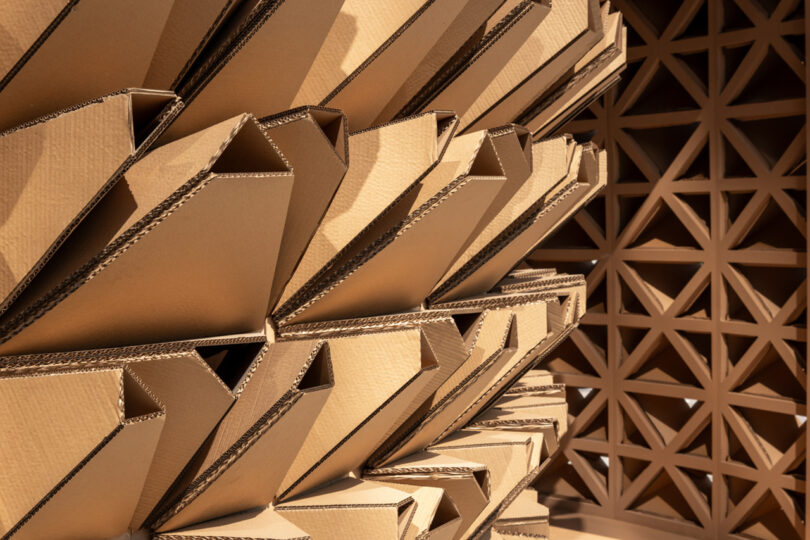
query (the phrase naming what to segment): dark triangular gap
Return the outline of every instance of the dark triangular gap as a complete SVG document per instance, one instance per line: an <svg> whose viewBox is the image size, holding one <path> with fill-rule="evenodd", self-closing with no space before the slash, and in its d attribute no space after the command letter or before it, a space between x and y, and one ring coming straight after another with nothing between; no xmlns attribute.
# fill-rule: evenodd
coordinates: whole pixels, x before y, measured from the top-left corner
<svg viewBox="0 0 810 540"><path fill-rule="evenodd" d="M558 453L556 458L552 458L552 461L541 477L532 485L538 492L545 495L553 495L571 500L596 502L596 498L563 453Z"/></svg>
<svg viewBox="0 0 810 540"><path fill-rule="evenodd" d="M587 298L586 305L587 311L591 313L607 313L607 302L606 281L603 277L600 281L597 286L590 290Z"/></svg>
<svg viewBox="0 0 810 540"><path fill-rule="evenodd" d="M805 33L799 34L792 34L782 35L782 37L788 44L801 61L804 62L805 60L805 50L806 44Z"/></svg>
<svg viewBox="0 0 810 540"><path fill-rule="evenodd" d="M621 457L620 459L622 466L622 492L626 491L634 480L650 465L650 462L627 457Z"/></svg>
<svg viewBox="0 0 810 540"><path fill-rule="evenodd" d="M742 407L733 407L744 419L750 427L750 432L759 441L761 446L770 459L772 464L776 463L799 437L804 424L799 422L793 414L783 414L757 409Z"/></svg>
<svg viewBox="0 0 810 540"><path fill-rule="evenodd" d="M628 414L622 409L621 413L622 429L622 443L626 444L630 444L646 448L650 448L643 435L632 420L630 418Z"/></svg>
<svg viewBox="0 0 810 540"><path fill-rule="evenodd" d="M641 36L628 21L626 25L627 31L627 43L628 47L642 46L646 44L645 40Z"/></svg>
<svg viewBox="0 0 810 540"><path fill-rule="evenodd" d="M551 236L545 240L541 246L545 249L598 249L599 247L574 219L570 219Z"/></svg>
<svg viewBox="0 0 810 540"><path fill-rule="evenodd" d="M759 215L754 225L740 242L733 247L740 249L788 249L796 251L803 251L806 247L806 238L786 216L779 205L770 197L768 204L764 211Z"/></svg>
<svg viewBox="0 0 810 540"><path fill-rule="evenodd" d="M537 366L538 369L548 370L555 373L563 373L584 374L596 376L598 375L587 359L576 346L572 339L567 339L541 360Z"/></svg>
<svg viewBox="0 0 810 540"><path fill-rule="evenodd" d="M618 198L618 231L617 237L626 228L646 200L646 195L630 196L619 196Z"/></svg>
<svg viewBox="0 0 810 540"><path fill-rule="evenodd" d="M647 286L650 292L662 305L663 309L667 309L686 285L701 268L702 263L670 263L626 261L627 265L635 271Z"/></svg>
<svg viewBox="0 0 810 540"><path fill-rule="evenodd" d="M574 133L573 135L575 142L579 144L583 144L591 141L595 137L597 133L597 129L592 129L592 130L581 132Z"/></svg>
<svg viewBox="0 0 810 540"><path fill-rule="evenodd" d="M710 474L705 471L683 467L679 467L679 469L695 486L703 498L703 500L711 509L711 498L713 478Z"/></svg>
<svg viewBox="0 0 810 540"><path fill-rule="evenodd" d="M698 109L699 106L676 78L663 64L659 64L657 70L639 96L625 114L630 115L637 115Z"/></svg>
<svg viewBox="0 0 810 540"><path fill-rule="evenodd" d="M635 295L630 287L629 287L621 276L619 274L619 281L621 293L621 300L620 313L634 314L649 315L649 313Z"/></svg>
<svg viewBox="0 0 810 540"><path fill-rule="evenodd" d="M790 99L802 99L805 94L805 86L803 82L771 46L768 53L742 91L733 101L730 105L753 103L759 103ZM778 84L773 83L778 80Z"/></svg>
<svg viewBox="0 0 810 540"><path fill-rule="evenodd" d="M739 477L725 476L724 478L727 489L727 497L729 508L728 507L729 512L740 503L744 497L748 494L755 485L756 483Z"/></svg>
<svg viewBox="0 0 810 540"><path fill-rule="evenodd" d="M457 328L460 335L465 339L473 327L478 321L481 315L480 313L476 312L474 313L461 313L452 315L452 318Z"/></svg>
<svg viewBox="0 0 810 540"><path fill-rule="evenodd" d="M686 203L695 213L699 220L705 225L707 229L710 228L711 218L711 195L708 193L680 193L676 197Z"/></svg>
<svg viewBox="0 0 810 540"><path fill-rule="evenodd" d="M238 386L251 365L264 346L264 341L253 343L217 345L196 347L196 351L201 357L231 390L235 390Z"/></svg>
<svg viewBox="0 0 810 540"><path fill-rule="evenodd" d="M650 330L645 328L619 327L620 347L621 345L620 356L620 361L623 362L628 358Z"/></svg>
<svg viewBox="0 0 810 540"><path fill-rule="evenodd" d="M607 330L607 326L603 325L589 324L584 324L580 323L579 330L585 334L590 341L592 346L598 351L602 358L606 358L607 344L607 338L608 334Z"/></svg>
<svg viewBox="0 0 810 540"><path fill-rule="evenodd" d="M723 69L724 75L723 83L724 85L728 83L734 75L745 57L750 50L752 45L748 43L748 45L729 47L723 47L722 50Z"/></svg>
<svg viewBox="0 0 810 540"><path fill-rule="evenodd" d="M727 207L728 221L729 225L736 221L739 216L750 201L752 199L755 192L724 192L723 197L726 202Z"/></svg>
<svg viewBox="0 0 810 540"><path fill-rule="evenodd" d="M624 92L629 84L638 72L643 63L642 59L634 61L628 61L624 71L622 72L620 80L616 85L616 92L618 96L621 96ZM628 41L628 45L631 46L630 42L630 38L632 30L632 26L627 25ZM640 44L644 44L642 39Z"/></svg>
<svg viewBox="0 0 810 540"><path fill-rule="evenodd" d="M665 202L661 200L651 219L633 242L627 246L633 248L666 249L676 247L681 248L700 249L700 245L682 223Z"/></svg>
<svg viewBox="0 0 810 540"><path fill-rule="evenodd" d="M739 297L733 287L726 282L725 287L727 303L727 311L726 320L735 320L755 323L757 321L751 314L747 307Z"/></svg>
<svg viewBox="0 0 810 540"><path fill-rule="evenodd" d="M786 117L742 121L738 119L730 119L729 121L740 130L756 147L771 168L776 164L804 126L805 122L804 116L790 116Z"/></svg>
<svg viewBox="0 0 810 540"><path fill-rule="evenodd" d="M693 134L699 123L644 129L624 129L626 133L634 139L658 168L659 175L665 172L683 148L687 141Z"/></svg>
<svg viewBox="0 0 810 540"><path fill-rule="evenodd" d="M806 401L806 391L796 379L796 375L793 374L772 345L768 344L756 363L753 371L737 386L732 390L742 393L780 399L787 399L799 403ZM806 378L806 373L801 375Z"/></svg>
<svg viewBox="0 0 810 540"><path fill-rule="evenodd" d="M756 339L756 337L752 336L729 334L724 334L723 339L726 345L727 357L731 366L736 366L740 359L744 356Z"/></svg>
<svg viewBox="0 0 810 540"><path fill-rule="evenodd" d="M606 491L608 490L608 476L609 462L607 456L600 454L578 450L577 453L588 462L599 480Z"/></svg>
<svg viewBox="0 0 810 540"><path fill-rule="evenodd" d="M807 203L807 194L805 190L797 189L784 189L783 191L791 198L800 210L802 217L806 217Z"/></svg>
<svg viewBox="0 0 810 540"><path fill-rule="evenodd" d="M655 395L634 393L633 397L638 403L660 436L664 443L669 444L699 407L700 402L688 402L682 398L674 398Z"/></svg>
<svg viewBox="0 0 810 540"><path fill-rule="evenodd" d="M590 108L585 108L576 116L574 120L595 120L597 117Z"/></svg>
<svg viewBox="0 0 810 540"><path fill-rule="evenodd" d="M805 7L804 2L797 1L795 6L791 12L784 18L785 21L794 20L799 20L804 19L805 15Z"/></svg>
<svg viewBox="0 0 810 540"><path fill-rule="evenodd" d="M638 5L644 6L639 11L652 25L656 31L657 35L661 36L671 22L681 6L681 2L655 2L651 3L642 1L643 2L634 2Z"/></svg>
<svg viewBox="0 0 810 540"><path fill-rule="evenodd" d="M707 457L711 457L712 453L712 442L711 423L701 430L699 434L679 451L679 453L697 456Z"/></svg>
<svg viewBox="0 0 810 540"><path fill-rule="evenodd" d="M535 260L533 266L536 268L553 268L559 274L581 274L586 275L594 268L590 261L561 261Z"/></svg>
<svg viewBox="0 0 810 540"><path fill-rule="evenodd" d="M757 503L752 510L746 513L744 520L732 533L748 538L772 538L780 540L799 540L803 538L795 529L770 490L767 490L761 501Z"/></svg>
<svg viewBox="0 0 810 540"><path fill-rule="evenodd" d="M566 401L568 405L569 418L571 416L575 417L581 413L584 409L595 397L599 391L595 388L583 387L575 387L568 384L565 389L566 397Z"/></svg>
<svg viewBox="0 0 810 540"><path fill-rule="evenodd" d="M709 22L708 9L708 2L703 2L701 6L697 11L690 22L683 31L676 36L676 39L706 36L708 33Z"/></svg>
<svg viewBox="0 0 810 540"><path fill-rule="evenodd" d="M786 321L786 324L794 326L801 328L807 328L807 309L805 308L800 311L794 318L791 318Z"/></svg>
<svg viewBox="0 0 810 540"><path fill-rule="evenodd" d="M578 439L589 439L594 440L607 441L609 433L607 408L605 407L595 418L576 434Z"/></svg>
<svg viewBox="0 0 810 540"><path fill-rule="evenodd" d="M611 157L617 160L618 170L616 183L624 183L647 182L646 176L642 173L633 160L629 157L621 146L617 144L615 153Z"/></svg>
<svg viewBox="0 0 810 540"><path fill-rule="evenodd" d="M734 263L733 267L746 278L753 288L755 293L768 305L768 309L774 314L777 309L781 308L806 277L806 268L791 268L771 266L745 266Z"/></svg>
<svg viewBox="0 0 810 540"><path fill-rule="evenodd" d="M708 142L704 144L703 148L686 170L676 181L681 180L708 180L710 176L710 157Z"/></svg>
<svg viewBox="0 0 810 540"><path fill-rule="evenodd" d="M729 178L752 178L756 176L750 168L747 163L740 155L731 143L723 137L724 151L724 177Z"/></svg>
<svg viewBox="0 0 810 540"><path fill-rule="evenodd" d="M804 480L806 475L806 470L807 464L806 459L802 459L797 462L794 466L786 470L785 474L789 476L794 476Z"/></svg>
<svg viewBox="0 0 810 540"><path fill-rule="evenodd" d="M699 521L679 490L666 471L662 470L650 484L631 504L629 509L644 513L662 516L679 520L687 521L700 525Z"/></svg>
<svg viewBox="0 0 810 540"><path fill-rule="evenodd" d="M781 0L755 0L766 12L770 16L776 9L781 2Z"/></svg>
<svg viewBox="0 0 810 540"><path fill-rule="evenodd" d="M750 19L745 14L739 6L732 0L723 0L722 5L722 16L723 22L721 30L725 32L753 27L754 26Z"/></svg>
<svg viewBox="0 0 810 540"><path fill-rule="evenodd" d="M705 320L711 319L711 286L708 282L705 287L695 300L685 305L683 309L678 313L677 317Z"/></svg>
<svg viewBox="0 0 810 540"><path fill-rule="evenodd" d="M319 349L307 370L298 385L300 391L319 389L333 384L333 379L330 354L328 344L323 344Z"/></svg>
<svg viewBox="0 0 810 540"><path fill-rule="evenodd" d="M699 387L700 383L667 338L661 333L646 358L629 377L631 379Z"/></svg>
<svg viewBox="0 0 810 540"><path fill-rule="evenodd" d="M707 86L709 78L709 55L708 51L699 51L699 52L675 54L673 55L676 59L681 61L686 67L689 70L694 74L697 81L700 85L704 93L708 92Z"/></svg>
<svg viewBox="0 0 810 540"><path fill-rule="evenodd" d="M708 365L711 357L712 337L710 333L689 332L680 330L676 332L683 337L687 342L687 346L691 347L696 353Z"/></svg>
<svg viewBox="0 0 810 540"><path fill-rule="evenodd" d="M603 235L605 234L606 220L606 196L601 195L596 197L585 207L585 211L589 214L600 228Z"/></svg>
<svg viewBox="0 0 810 540"><path fill-rule="evenodd" d="M794 357L799 365L806 371L807 367L806 359L807 347L807 343L793 340L785 339L784 341L786 345L791 348Z"/></svg>
<svg viewBox="0 0 810 540"><path fill-rule="evenodd" d="M802 158L802 161L793 168L789 173L790 176L803 177L807 175L807 169L806 158Z"/></svg>
<svg viewBox="0 0 810 540"><path fill-rule="evenodd" d="M727 461L737 462L751 467L755 467L752 460L743 446L733 429L724 421L728 443L728 454Z"/></svg>

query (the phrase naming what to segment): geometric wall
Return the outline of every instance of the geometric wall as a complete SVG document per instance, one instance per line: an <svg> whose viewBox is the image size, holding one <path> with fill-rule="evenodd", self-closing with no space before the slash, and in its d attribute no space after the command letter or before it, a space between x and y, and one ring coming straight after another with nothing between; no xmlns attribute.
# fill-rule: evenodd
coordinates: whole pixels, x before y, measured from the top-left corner
<svg viewBox="0 0 810 540"><path fill-rule="evenodd" d="M574 421L563 451L537 484L555 513L567 509L653 527L695 538L805 538L806 497L807 331L805 25L804 0L612 0L628 27L628 65L620 83L561 130L592 140L609 151L610 182L604 193L530 257L529 264L587 275L589 309L578 330L542 366L562 375Z"/></svg>

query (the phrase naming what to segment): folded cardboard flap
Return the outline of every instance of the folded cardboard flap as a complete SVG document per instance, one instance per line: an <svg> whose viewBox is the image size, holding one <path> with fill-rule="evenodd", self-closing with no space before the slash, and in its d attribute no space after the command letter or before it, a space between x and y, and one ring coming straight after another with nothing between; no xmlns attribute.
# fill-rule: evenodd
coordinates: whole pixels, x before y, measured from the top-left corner
<svg viewBox="0 0 810 540"><path fill-rule="evenodd" d="M7 310L91 209L118 180L120 176L148 146L155 134L165 127L165 118L177 111L178 103L174 94L144 90L129 90L100 98L90 103L53 114L0 134L0 152L5 168L5 180L0 188L4 220L0 232L3 260L0 275L0 313ZM26 242L15 241L23 236Z"/></svg>
<svg viewBox="0 0 810 540"><path fill-rule="evenodd" d="M274 308L284 288L307 247L346 172L349 160L347 141L346 117L338 110L313 107L304 108L261 120L263 129L279 148L294 169L295 179L274 278L268 313Z"/></svg>
<svg viewBox="0 0 810 540"><path fill-rule="evenodd" d="M401 121L350 135L348 139L348 154L350 158L348 169L307 248L280 298L279 307L273 314L276 320L301 303L301 297L327 272L341 260L349 258L366 246L356 246L353 240L383 215L402 197L415 187L422 176L434 166L443 154L449 141L453 136L456 120L451 113L431 112Z"/></svg>
<svg viewBox="0 0 810 540"><path fill-rule="evenodd" d="M534 488L526 488L514 499L495 522L492 528L499 533L521 537L549 537L549 511L547 507L539 503L539 494Z"/></svg>
<svg viewBox="0 0 810 540"><path fill-rule="evenodd" d="M403 540L414 540L424 538L432 538L436 540L451 540L462 522L458 510L450 497L440 488L419 486L415 485L375 482L410 494L416 504L414 515Z"/></svg>
<svg viewBox="0 0 810 540"><path fill-rule="evenodd" d="M22 463L32 459L48 465L32 471L22 468L4 469L0 492L2 507L0 530L6 537L33 539L48 537L55 521L60 524L60 531L69 536L88 538L109 538L127 531L149 469L164 423L165 411L162 405L127 368L92 370L3 377L0 382L3 389L0 407L7 425L3 431L10 435L0 449L4 461ZM35 460L48 447L48 459Z"/></svg>
<svg viewBox="0 0 810 540"><path fill-rule="evenodd" d="M257 331L264 327L266 311L293 176L282 156L250 115L244 115L226 131L228 138L218 138L221 148L203 157L193 152L200 148L192 143L189 157L186 152L188 141L178 141L176 147L162 147L146 156L129 174L150 187L143 190L146 209L166 192L170 195L120 235L87 265L2 328L0 355L117 346ZM180 155L184 174L171 175L172 161ZM160 184L165 174L174 182L169 188ZM205 159L209 166L195 167Z"/></svg>
<svg viewBox="0 0 810 540"><path fill-rule="evenodd" d="M332 367L328 345L320 341L307 341L272 343L265 354L254 362L235 390L237 400L191 462L161 506L163 510L151 525L160 531L171 530L243 510L271 503L282 479L299 451L307 433L302 427L312 423L323 406L333 386Z"/></svg>
<svg viewBox="0 0 810 540"><path fill-rule="evenodd" d="M179 87L178 92L187 103L185 110L169 128L161 141L166 142L182 137L239 113L250 111L260 117L271 115L289 109L308 69L334 21L344 0L303 0L293 1L260 0L245 3L231 15L231 19L222 26Z"/></svg>
<svg viewBox="0 0 810 540"><path fill-rule="evenodd" d="M309 535L285 519L271 507L263 507L234 514L214 520L167 532L153 535L153 540L223 540L227 539L240 540L312 540Z"/></svg>
<svg viewBox="0 0 810 540"><path fill-rule="evenodd" d="M333 538L351 538L359 540L403 540L415 513L416 503L408 493L377 483L347 478L277 505L275 509L280 515L311 535L313 540L327 540Z"/></svg>
<svg viewBox="0 0 810 540"><path fill-rule="evenodd" d="M0 24L9 35L17 39L13 47L6 47L0 61L0 129L4 130L58 110L94 99L122 88L143 86L145 75L173 3L160 0L146 0L134 3L122 0L77 0L69 2L30 2L10 0L0 10Z"/></svg>

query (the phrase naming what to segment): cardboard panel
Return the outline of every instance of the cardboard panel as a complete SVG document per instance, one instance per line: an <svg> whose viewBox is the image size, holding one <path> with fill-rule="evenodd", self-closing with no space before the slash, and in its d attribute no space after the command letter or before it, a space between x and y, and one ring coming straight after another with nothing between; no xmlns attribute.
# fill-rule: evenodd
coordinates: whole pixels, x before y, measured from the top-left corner
<svg viewBox="0 0 810 540"><path fill-rule="evenodd" d="M311 540L310 536L299 528L279 515L276 511L269 507L265 507L236 514L164 533L159 533L153 536L154 540L220 540L224 539L245 540Z"/></svg>
<svg viewBox="0 0 810 540"><path fill-rule="evenodd" d="M60 10L43 29L46 18L52 16L59 5L51 1L33 4L25 1L9 0L0 11L0 26L17 39L11 39L0 61L0 130L4 130L69 106L74 106L124 88L142 86L152 57L172 6L172 2L149 0L134 2L123 0L78 0L64 3Z"/></svg>
<svg viewBox="0 0 810 540"><path fill-rule="evenodd" d="M404 537L405 540L414 540L425 537L440 539L451 539L457 531L461 523L461 519L457 509L449 496L440 488L427 487L398 483L400 484L377 482L410 494L416 503L416 507L413 518Z"/></svg>
<svg viewBox="0 0 810 540"><path fill-rule="evenodd" d="M547 507L539 503L539 494L535 489L527 488L520 493L503 512L493 526L493 530L509 535L520 536L532 536L549 537L549 511Z"/></svg>

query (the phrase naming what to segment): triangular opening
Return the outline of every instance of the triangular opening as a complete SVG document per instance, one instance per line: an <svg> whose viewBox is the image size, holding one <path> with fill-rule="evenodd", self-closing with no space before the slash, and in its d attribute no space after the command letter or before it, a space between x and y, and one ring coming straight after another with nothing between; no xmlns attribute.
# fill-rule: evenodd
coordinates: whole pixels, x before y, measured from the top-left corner
<svg viewBox="0 0 810 540"><path fill-rule="evenodd" d="M729 334L724 334L723 337L726 347L726 356L732 366L736 365L738 362L749 349L756 339L754 336L749 336Z"/></svg>
<svg viewBox="0 0 810 540"><path fill-rule="evenodd" d="M618 165L617 183L626 183L647 182L647 178L640 170L635 163L626 153L618 143L615 148L615 152L611 155L611 159L615 159Z"/></svg>
<svg viewBox="0 0 810 540"><path fill-rule="evenodd" d="M252 120L248 120L239 128L237 133L230 141L211 168L212 172L219 174L285 172L290 170L276 147L272 145L257 123Z"/></svg>
<svg viewBox="0 0 810 540"><path fill-rule="evenodd" d="M789 196L794 203L800 210L802 217L806 217L807 204L806 195L806 191L797 189L784 189L783 191Z"/></svg>
<svg viewBox="0 0 810 540"><path fill-rule="evenodd" d="M581 451L577 451L577 453L588 462L595 476L600 482L607 492L608 486L609 457L605 455L591 452Z"/></svg>
<svg viewBox="0 0 810 540"><path fill-rule="evenodd" d="M680 453L711 458L712 444L711 423L700 431L698 435L684 446L680 451Z"/></svg>
<svg viewBox="0 0 810 540"><path fill-rule="evenodd" d="M691 348L696 354L699 357L708 365L712 354L712 335L708 333L677 331L676 333L685 338L687 346Z"/></svg>
<svg viewBox="0 0 810 540"><path fill-rule="evenodd" d="M804 537L796 529L775 498L769 489L760 501L751 511L746 514L745 519L732 533L751 538L763 538L783 540L798 540ZM797 508L798 515L803 515L804 508Z"/></svg>
<svg viewBox="0 0 810 540"><path fill-rule="evenodd" d="M696 216L704 226L708 229L710 228L711 216L711 196L707 193L683 193L676 196L677 199L682 201L688 205L694 212Z"/></svg>
<svg viewBox="0 0 810 540"><path fill-rule="evenodd" d="M607 408L603 408L601 412L577 434L577 438L594 440L607 441L609 433Z"/></svg>
<svg viewBox="0 0 810 540"><path fill-rule="evenodd" d="M233 391L237 389L252 364L266 344L262 341L252 343L200 346L195 349L200 356L220 378L225 385Z"/></svg>
<svg viewBox="0 0 810 540"><path fill-rule="evenodd" d="M653 26L658 36L662 35L681 6L681 2L653 2L655 3L644 4L644 8L641 12L644 16Z"/></svg>
<svg viewBox="0 0 810 540"><path fill-rule="evenodd" d="M787 117L747 120L731 119L730 122L740 130L750 142L755 145L760 155L766 160L771 168L775 165L805 125L805 116L789 116ZM779 85L772 86L781 86L781 80Z"/></svg>
<svg viewBox="0 0 810 540"><path fill-rule="evenodd" d="M590 341L592 346L596 348L601 358L606 358L606 354L608 337L608 331L606 326L602 325L586 324L580 323L579 331L585 334Z"/></svg>
<svg viewBox="0 0 810 540"><path fill-rule="evenodd" d="M628 247L633 248L663 249L675 247L694 249L700 249L700 245L677 217L666 203L660 200L656 209L644 228Z"/></svg>
<svg viewBox="0 0 810 540"><path fill-rule="evenodd" d="M509 326L507 330L506 339L504 345L504 350L517 350L519 346L518 328L517 319L516 315L513 314L509 321Z"/></svg>
<svg viewBox="0 0 810 540"><path fill-rule="evenodd" d="M663 64L659 64L657 71L650 80L641 94L627 111L627 115L655 114L657 113L699 109L699 106L681 84Z"/></svg>
<svg viewBox="0 0 810 540"><path fill-rule="evenodd" d="M148 91L132 91L130 94L132 113L132 134L136 149L140 147L151 134L164 118L164 113L168 107L173 105L176 100L174 94L166 92Z"/></svg>
<svg viewBox="0 0 810 540"><path fill-rule="evenodd" d="M616 85L616 95L621 96L624 92L629 84L637 74L640 68L643 64L643 58L638 60L632 60L628 59L624 70L619 81ZM628 39L628 46L633 46L630 42L631 36L634 32L629 23L625 20ZM644 41L639 38L640 44L643 45Z"/></svg>
<svg viewBox="0 0 810 540"><path fill-rule="evenodd" d="M713 477L704 471L681 467L679 469L695 487L702 497L704 503L709 509L711 506Z"/></svg>
<svg viewBox="0 0 810 540"><path fill-rule="evenodd" d="M783 414L757 409L738 407L733 407L745 420L752 437L757 440L769 459L772 465L776 463L799 437L803 430L805 423L791 414Z"/></svg>
<svg viewBox="0 0 810 540"><path fill-rule="evenodd" d="M621 294L620 299L621 300L620 313L632 314L649 315L649 313L638 299L624 280L624 278L617 274L620 291Z"/></svg>
<svg viewBox="0 0 810 540"><path fill-rule="evenodd" d="M731 80L748 53L751 49L751 44L747 45L730 47L725 47L721 48L722 54L721 58L723 67L724 79L723 78L725 85Z"/></svg>
<svg viewBox="0 0 810 540"><path fill-rule="evenodd" d="M751 103L759 103L782 100L803 98L805 88L803 82L796 74L784 61L779 54L769 47L768 52L759 66L740 94L732 101L731 105ZM778 80L778 84L773 83Z"/></svg>
<svg viewBox="0 0 810 540"><path fill-rule="evenodd" d="M625 491L632 483L650 464L650 462L632 458L622 457L620 460L622 464L622 490Z"/></svg>
<svg viewBox="0 0 810 540"><path fill-rule="evenodd" d="M590 290L587 299L587 311L593 313L607 313L607 300L606 281L603 277L596 286Z"/></svg>
<svg viewBox="0 0 810 540"><path fill-rule="evenodd" d="M690 180L694 181L699 180L708 180L710 176L710 156L708 142L703 147L703 148L688 167L686 170L677 180ZM682 194L680 198L685 198Z"/></svg>
<svg viewBox="0 0 810 540"><path fill-rule="evenodd" d="M472 329L476 327L478 322L482 315L481 313L477 312L471 313L458 313L451 316L456 327L463 340L466 342Z"/></svg>
<svg viewBox="0 0 810 540"><path fill-rule="evenodd" d="M785 21L800 20L805 18L805 7L804 2L796 2L796 4L792 10L784 19Z"/></svg>
<svg viewBox="0 0 810 540"><path fill-rule="evenodd" d="M598 246L574 219L568 221L548 238L544 240L542 245L544 249L598 249Z"/></svg>
<svg viewBox="0 0 810 540"><path fill-rule="evenodd" d="M659 174L663 174L670 166L675 158L683 148L688 140L696 130L698 123L645 129L624 129L633 138L657 167Z"/></svg>
<svg viewBox="0 0 810 540"><path fill-rule="evenodd" d="M706 36L708 33L708 22L709 18L708 13L708 2L703 2L700 8L696 12L692 19L685 29L677 36L677 39L685 38ZM708 80L707 76L706 78L701 79L705 81Z"/></svg>
<svg viewBox="0 0 810 540"><path fill-rule="evenodd" d="M553 495L556 497L562 497L571 500L596 502L596 498L590 489L577 472L571 463L562 453L558 453L557 458L552 461L548 468L534 485L538 492L547 495Z"/></svg>
<svg viewBox="0 0 810 540"><path fill-rule="evenodd" d="M748 494L755 485L755 483L738 477L726 476L725 481L727 489L727 495L729 510L730 511L739 504L742 499Z"/></svg>
<svg viewBox="0 0 810 540"><path fill-rule="evenodd" d="M757 322L751 314L747 307L737 294L733 287L724 280L724 286L726 295L726 320L736 320L748 322Z"/></svg>
<svg viewBox="0 0 810 540"><path fill-rule="evenodd" d="M443 152L449 142L455 134L458 123L458 118L453 112L434 112L437 124L437 144L440 155Z"/></svg>
<svg viewBox="0 0 810 540"><path fill-rule="evenodd" d="M469 171L469 176L503 176L504 173L491 137L487 136L484 140L475 157Z"/></svg>
<svg viewBox="0 0 810 540"><path fill-rule="evenodd" d="M788 249L796 251L803 251L806 246L806 238L787 217L779 205L770 197L767 207L759 216L753 226L746 235L735 247L739 249Z"/></svg>
<svg viewBox="0 0 810 540"><path fill-rule="evenodd" d="M660 263L627 261L626 264L636 272L647 287L650 293L657 301L663 310L668 309L683 290L686 285L701 267L703 263Z"/></svg>
<svg viewBox="0 0 810 540"><path fill-rule="evenodd" d="M533 156L532 150L533 146L532 132L522 126L515 126L515 131L518 141L518 143L522 149L527 162L531 167Z"/></svg>
<svg viewBox="0 0 810 540"><path fill-rule="evenodd" d="M481 491L484 495L487 500L489 499L490 495L490 484L489 471L486 469L479 470L473 471L473 477L476 483Z"/></svg>
<svg viewBox="0 0 810 540"><path fill-rule="evenodd" d="M766 13L766 14L770 16L776 10L778 6L781 2L781 0L755 0L763 9Z"/></svg>
<svg viewBox="0 0 810 540"><path fill-rule="evenodd" d="M699 524L699 521L689 505L666 471L662 470L641 494L630 504L630 509L646 513L684 520Z"/></svg>
<svg viewBox="0 0 810 540"><path fill-rule="evenodd" d="M443 493L439 502L435 513L429 525L429 531L433 532L443 526L455 521L461 517L458 510L453 502L447 494Z"/></svg>
<svg viewBox="0 0 810 540"><path fill-rule="evenodd" d="M728 460L738 462L753 468L754 465L747 451L740 441L736 434L726 422L724 422L726 433L728 449Z"/></svg>
<svg viewBox="0 0 810 540"><path fill-rule="evenodd" d="M750 19L745 14L739 6L732 0L722 0L722 18L723 22L722 27L722 31L726 32L741 29L750 28L754 26Z"/></svg>
<svg viewBox="0 0 810 540"><path fill-rule="evenodd" d="M602 234L604 235L606 220L606 199L604 195L595 197L586 207L584 211L591 216L599 227Z"/></svg>
<svg viewBox="0 0 810 540"><path fill-rule="evenodd" d="M722 194L727 206L728 225L732 224L739 216L754 196L755 192L726 192Z"/></svg>
<svg viewBox="0 0 810 540"><path fill-rule="evenodd" d="M311 108L309 113L318 124L326 137L335 149L336 153L344 163L348 163L347 132L347 124L345 115L341 112L337 110L315 108Z"/></svg>
<svg viewBox="0 0 810 540"><path fill-rule="evenodd" d="M797 290L806 278L806 268L788 268L772 266L744 266L734 264L733 267L745 277L752 287L752 293L760 299L773 317L787 301L790 296Z"/></svg>
<svg viewBox="0 0 810 540"><path fill-rule="evenodd" d="M565 400L568 405L569 414L575 417L580 414L595 397L598 393L597 389L586 387L578 387L567 385L565 388Z"/></svg>
<svg viewBox="0 0 810 540"><path fill-rule="evenodd" d="M806 400L806 390L797 379L797 375L806 379L806 373L793 374L786 364L771 344L767 345L756 362L754 370L734 390L748 394L765 396L778 399L788 399L800 404Z"/></svg>
<svg viewBox="0 0 810 540"><path fill-rule="evenodd" d="M420 332L420 355L421 369L424 370L436 369L439 365L438 360L428 340L423 332Z"/></svg>
<svg viewBox="0 0 810 540"><path fill-rule="evenodd" d="M619 232L623 231L629 224L635 216L647 198L645 195L639 195L637 196L618 196L618 203L619 225L618 230Z"/></svg>
<svg viewBox="0 0 810 540"><path fill-rule="evenodd" d="M699 407L701 402L693 402L680 398L673 398L648 394L632 394L645 413L665 444L669 444L688 421Z"/></svg>
<svg viewBox="0 0 810 540"><path fill-rule="evenodd" d="M684 318L690 318L694 319L707 320L711 318L711 288L710 281L707 281L705 286L695 299L691 302L687 303L677 316Z"/></svg>
<svg viewBox="0 0 810 540"><path fill-rule="evenodd" d="M636 425L630 418L628 414L622 409L621 412L622 438L623 443L649 448L649 445L645 438Z"/></svg>
<svg viewBox="0 0 810 540"><path fill-rule="evenodd" d="M319 345L311 362L298 385L298 389L303 392L310 391L332 386L334 384L330 353L328 343L323 343Z"/></svg>
<svg viewBox="0 0 810 540"><path fill-rule="evenodd" d="M641 36L633 27L628 21L626 26L627 32L627 46L632 47L641 46L646 44L645 40Z"/></svg>
<svg viewBox="0 0 810 540"><path fill-rule="evenodd" d="M737 151L731 143L723 137L724 171L725 178L751 178L756 176L747 163Z"/></svg>
<svg viewBox="0 0 810 540"><path fill-rule="evenodd" d="M638 345L645 336L651 331L650 329L627 327L619 327L619 333L621 345L620 361L625 361Z"/></svg>
<svg viewBox="0 0 810 540"><path fill-rule="evenodd" d="M800 58L804 58L805 54L806 41L804 32L801 34L784 34L780 37L785 40L796 55L796 56Z"/></svg>
<svg viewBox="0 0 810 540"><path fill-rule="evenodd" d="M140 382L125 369L123 372L123 391L124 419L129 420L148 415L163 412L163 408L154 396L150 395Z"/></svg>
<svg viewBox="0 0 810 540"><path fill-rule="evenodd" d="M667 338L661 333L646 360L634 372L629 378L633 379L699 387L700 383Z"/></svg>
<svg viewBox="0 0 810 540"><path fill-rule="evenodd" d="M567 339L541 360L537 367L543 369L556 373L562 373L585 374L595 376L599 375L571 339Z"/></svg>

